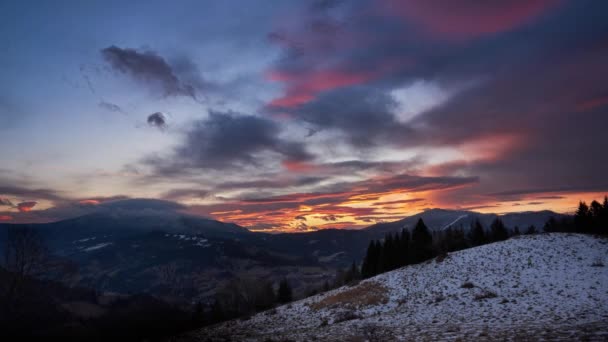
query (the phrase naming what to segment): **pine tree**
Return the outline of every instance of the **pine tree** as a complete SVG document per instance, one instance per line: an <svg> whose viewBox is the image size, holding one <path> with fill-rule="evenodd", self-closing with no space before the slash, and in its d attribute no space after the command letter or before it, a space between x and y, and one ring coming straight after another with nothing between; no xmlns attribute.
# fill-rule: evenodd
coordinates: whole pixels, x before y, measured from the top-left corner
<svg viewBox="0 0 608 342"><path fill-rule="evenodd" d="M525 233L527 235L532 235L537 233L537 230L535 226L534 225L530 225L527 229Z"/></svg>
<svg viewBox="0 0 608 342"><path fill-rule="evenodd" d="M399 266L404 266L409 264L409 253L410 235L408 230L402 228L399 247Z"/></svg>
<svg viewBox="0 0 608 342"><path fill-rule="evenodd" d="M574 217L575 225L575 230L578 232L588 232L590 229L589 225L590 217L589 212L589 208L585 202L581 201L577 210L575 214L575 219Z"/></svg>
<svg viewBox="0 0 608 342"><path fill-rule="evenodd" d="M470 228L469 237L470 242L473 247L482 245L482 244L486 243L486 236L485 231L479 219L476 219L474 223L473 222Z"/></svg>
<svg viewBox="0 0 608 342"><path fill-rule="evenodd" d="M518 226L516 225L513 230L513 236L516 236L521 235L521 232Z"/></svg>
<svg viewBox="0 0 608 342"><path fill-rule="evenodd" d="M279 284L279 286L277 294L277 301L282 304L287 303L292 301L292 290L286 278L283 278Z"/></svg>
<svg viewBox="0 0 608 342"><path fill-rule="evenodd" d="M375 240L372 240L368 246L367 252L362 264L361 273L363 278L368 278L374 276L376 273L376 266L377 262L376 257L376 247Z"/></svg>
<svg viewBox="0 0 608 342"><path fill-rule="evenodd" d="M411 252L411 259L413 263L418 263L429 259L433 256L432 247L432 236L421 218L420 218L417 223L412 233L412 242L410 250Z"/></svg>
<svg viewBox="0 0 608 342"><path fill-rule="evenodd" d="M559 232L561 227L560 226L556 219L554 217L550 217L545 224L543 228L543 231L546 232Z"/></svg>
<svg viewBox="0 0 608 342"><path fill-rule="evenodd" d="M599 233L602 234L608 234L608 196L605 196L602 207L602 209L600 217L600 229Z"/></svg>
<svg viewBox="0 0 608 342"><path fill-rule="evenodd" d="M381 259L380 261L381 255L382 245L380 241L374 240L370 242L370 247L368 248L369 256L366 260L368 265L367 266L366 278L371 277L380 273L379 265L381 264Z"/></svg>
<svg viewBox="0 0 608 342"><path fill-rule="evenodd" d="M491 240L494 241L502 241L508 239L509 236L508 231L504 224L500 218L497 218L492 222L491 227Z"/></svg>
<svg viewBox="0 0 608 342"><path fill-rule="evenodd" d="M590 228L591 232L595 233L599 233L600 231L603 208L602 204L595 200L593 200L590 205L589 211L590 221Z"/></svg>

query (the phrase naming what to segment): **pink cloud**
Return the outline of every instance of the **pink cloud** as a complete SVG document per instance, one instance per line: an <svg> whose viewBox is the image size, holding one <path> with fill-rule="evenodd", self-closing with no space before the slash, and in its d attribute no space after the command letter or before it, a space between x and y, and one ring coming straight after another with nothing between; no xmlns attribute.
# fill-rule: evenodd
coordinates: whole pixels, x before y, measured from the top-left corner
<svg viewBox="0 0 608 342"><path fill-rule="evenodd" d="M286 83L287 87L286 91L284 95L271 101L270 106L282 108L291 108L311 101L318 93L342 87L365 83L375 77L372 73L364 72L352 72L328 69L324 70L311 71L306 73L294 73L279 71L271 71L266 75L269 80Z"/></svg>
<svg viewBox="0 0 608 342"><path fill-rule="evenodd" d="M436 0L412 0L408 1L392 0L382 0L383 8L387 13L400 16L418 26L423 30L433 35L457 40L468 39L510 31L530 23L543 14L557 6L562 0L523 0L499 1L454 0L450 1Z"/></svg>
<svg viewBox="0 0 608 342"><path fill-rule="evenodd" d="M32 210L37 204L38 203L34 201L31 201L27 202L22 202L17 204L17 209L21 212L28 212Z"/></svg>

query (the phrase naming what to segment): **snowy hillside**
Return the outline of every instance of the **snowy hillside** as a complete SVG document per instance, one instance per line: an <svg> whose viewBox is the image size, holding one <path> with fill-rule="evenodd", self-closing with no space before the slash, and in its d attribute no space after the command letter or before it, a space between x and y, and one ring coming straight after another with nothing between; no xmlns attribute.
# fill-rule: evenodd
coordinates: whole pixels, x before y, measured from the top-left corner
<svg viewBox="0 0 608 342"><path fill-rule="evenodd" d="M509 240L449 254L444 260L434 260L400 269L363 281L356 286L344 287L265 312L256 315L247 320L233 321L191 333L183 338L195 340L222 340L228 336L233 340L266 341L295 340L299 341L326 340L340 341L443 340L463 339L468 340L521 339L608 340L608 240L585 235L565 234L544 234L518 237Z"/></svg>

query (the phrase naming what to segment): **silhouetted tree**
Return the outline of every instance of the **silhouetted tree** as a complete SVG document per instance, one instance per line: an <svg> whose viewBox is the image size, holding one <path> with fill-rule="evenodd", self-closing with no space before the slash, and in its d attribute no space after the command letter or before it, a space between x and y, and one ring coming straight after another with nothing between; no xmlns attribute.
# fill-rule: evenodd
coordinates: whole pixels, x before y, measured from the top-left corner
<svg viewBox="0 0 608 342"><path fill-rule="evenodd" d="M0 294L6 314L17 309L22 295L22 287L28 277L36 277L42 275L48 265L49 255L47 247L38 232L29 226L9 226L6 230L6 234L3 248L4 254L3 266L7 272L7 278L6 286L2 287L5 291Z"/></svg>
<svg viewBox="0 0 608 342"><path fill-rule="evenodd" d="M462 250L467 248L468 246L465 235L465 233L462 227L450 228L448 232L446 238L448 242L448 250L449 252Z"/></svg>
<svg viewBox="0 0 608 342"><path fill-rule="evenodd" d="M575 230L578 232L589 232L590 224L590 217L589 208L585 202L581 201L575 214L574 222L575 224Z"/></svg>
<svg viewBox="0 0 608 342"><path fill-rule="evenodd" d="M486 243L486 237L485 230L482 225L478 218L471 225L469 233L469 240L471 244L473 247L482 245L482 244Z"/></svg>
<svg viewBox="0 0 608 342"><path fill-rule="evenodd" d="M409 254L410 236L409 231L405 229L402 229L401 234L399 241L399 249L398 253L399 263L400 266L404 266L409 264Z"/></svg>
<svg viewBox="0 0 608 342"><path fill-rule="evenodd" d="M282 304L287 303L292 301L292 289L289 283L285 277L279 284L279 286L277 294L277 301Z"/></svg>
<svg viewBox="0 0 608 342"><path fill-rule="evenodd" d="M417 223L412 233L412 242L410 247L411 257L411 261L414 263L418 263L424 261L433 257L432 244L432 236L421 218L420 218Z"/></svg>
<svg viewBox="0 0 608 342"><path fill-rule="evenodd" d="M534 225L530 225L526 230L525 234L528 235L536 234L537 232L537 230L535 226Z"/></svg>
<svg viewBox="0 0 608 342"><path fill-rule="evenodd" d="M561 227L562 228L559 223L554 217L550 217L545 224L542 231L550 233L551 232L557 232L561 231Z"/></svg>
<svg viewBox="0 0 608 342"><path fill-rule="evenodd" d="M516 225L513 230L513 236L521 235L521 232L518 226Z"/></svg>
<svg viewBox="0 0 608 342"><path fill-rule="evenodd" d="M496 218L492 223L490 229L491 227L491 239L493 242L496 241L502 241L508 239L509 235L508 231L504 224L500 218Z"/></svg>
<svg viewBox="0 0 608 342"><path fill-rule="evenodd" d="M365 258L362 265L362 269L361 273L363 278L368 278L373 276L379 273L379 266L381 263L380 257L382 246L380 242L375 240L372 240L369 245Z"/></svg>
<svg viewBox="0 0 608 342"><path fill-rule="evenodd" d="M589 214L591 223L589 229L591 232L596 233L600 233L603 210L603 206L598 201L594 200L590 203Z"/></svg>

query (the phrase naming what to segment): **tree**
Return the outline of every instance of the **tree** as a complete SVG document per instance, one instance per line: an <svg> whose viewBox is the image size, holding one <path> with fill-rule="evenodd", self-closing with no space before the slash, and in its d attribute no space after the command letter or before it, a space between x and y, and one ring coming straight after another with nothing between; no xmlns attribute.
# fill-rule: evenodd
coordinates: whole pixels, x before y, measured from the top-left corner
<svg viewBox="0 0 608 342"><path fill-rule="evenodd" d="M575 214L575 219L574 217L575 225L575 230L579 232L588 232L590 227L589 228L590 222L590 217L589 208L585 202L581 201Z"/></svg>
<svg viewBox="0 0 608 342"><path fill-rule="evenodd" d="M600 229L599 233L602 234L608 234L608 196L605 196L602 207L602 209L600 217Z"/></svg>
<svg viewBox="0 0 608 342"><path fill-rule="evenodd" d="M594 233L599 233L601 228L601 223L603 211L603 206L598 201L594 200L593 200L590 205L589 211L590 221L591 219L590 230Z"/></svg>
<svg viewBox="0 0 608 342"><path fill-rule="evenodd" d="M536 234L537 232L537 230L535 226L534 225L530 225L526 230L525 234L528 235Z"/></svg>
<svg viewBox="0 0 608 342"><path fill-rule="evenodd" d="M464 231L462 227L450 228L447 237L448 251L452 252L453 251L457 251L465 249L468 247Z"/></svg>
<svg viewBox="0 0 608 342"><path fill-rule="evenodd" d="M521 233L519 226L516 225L513 230L513 236L517 236L522 234Z"/></svg>
<svg viewBox="0 0 608 342"><path fill-rule="evenodd" d="M272 285L269 281L264 281L261 285L256 287L254 303L255 309L257 311L262 311L271 308L275 303L275 294Z"/></svg>
<svg viewBox="0 0 608 342"><path fill-rule="evenodd" d="M420 218L417 223L412 233L412 242L410 250L411 252L411 259L413 263L418 263L429 259L433 256L432 247L432 236L421 218Z"/></svg>
<svg viewBox="0 0 608 342"><path fill-rule="evenodd" d="M45 244L37 231L28 226L9 226L6 231L3 266L6 269L8 278L6 292L2 294L8 309L13 309L13 306L19 301L21 293L21 288L26 278L31 277L39 276L45 271L49 258L49 254Z"/></svg>
<svg viewBox="0 0 608 342"><path fill-rule="evenodd" d="M345 272L345 276L344 283L348 284L359 279L360 279L360 274L359 269L354 261L353 260L351 267Z"/></svg>
<svg viewBox="0 0 608 342"><path fill-rule="evenodd" d="M473 247L482 245L482 244L486 243L486 236L485 231L479 219L476 219L471 225L469 235L469 240L471 244Z"/></svg>
<svg viewBox="0 0 608 342"><path fill-rule="evenodd" d="M551 232L558 232L562 229L556 219L553 216L548 219L543 228L543 231L546 232L550 233Z"/></svg>
<svg viewBox="0 0 608 342"><path fill-rule="evenodd" d="M508 231L504 224L500 218L497 218L492 222L491 227L491 240L494 241L502 241L508 239L509 235Z"/></svg>
<svg viewBox="0 0 608 342"><path fill-rule="evenodd" d="M277 295L277 301L280 303L284 304L292 301L292 289L289 283L286 278L282 278L284 279L280 281L278 290Z"/></svg>
<svg viewBox="0 0 608 342"><path fill-rule="evenodd" d="M362 265L361 273L363 278L368 278L378 274L377 266L379 262L379 244L375 240L371 240L367 250L367 252Z"/></svg>
<svg viewBox="0 0 608 342"><path fill-rule="evenodd" d="M404 229L402 229L399 243L399 262L400 266L404 266L409 264L409 252L410 238L410 234L408 230Z"/></svg>

